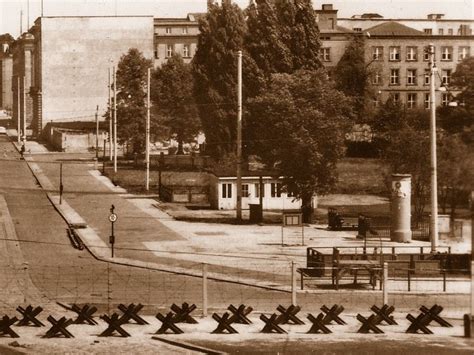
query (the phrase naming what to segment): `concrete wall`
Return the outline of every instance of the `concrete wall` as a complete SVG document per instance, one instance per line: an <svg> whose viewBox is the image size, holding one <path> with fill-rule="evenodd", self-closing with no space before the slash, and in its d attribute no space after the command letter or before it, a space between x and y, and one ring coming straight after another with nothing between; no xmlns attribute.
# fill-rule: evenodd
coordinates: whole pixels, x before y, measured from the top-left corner
<svg viewBox="0 0 474 355"><path fill-rule="evenodd" d="M95 133L85 133L74 131L69 131L58 129L53 128L51 133L50 142L54 149L64 152L74 152L78 153L91 151L96 149L96 137ZM99 150L103 150L103 141L107 139L107 134L103 132L99 134Z"/></svg>
<svg viewBox="0 0 474 355"><path fill-rule="evenodd" d="M106 110L108 98L108 69L118 64L121 56L127 53L130 48L138 48L148 60L153 58L153 16L141 16L137 17L44 17L38 20L41 28L41 78L42 104L42 126L49 122L72 121L72 120L93 121L97 104L99 106L99 114L102 115Z"/></svg>

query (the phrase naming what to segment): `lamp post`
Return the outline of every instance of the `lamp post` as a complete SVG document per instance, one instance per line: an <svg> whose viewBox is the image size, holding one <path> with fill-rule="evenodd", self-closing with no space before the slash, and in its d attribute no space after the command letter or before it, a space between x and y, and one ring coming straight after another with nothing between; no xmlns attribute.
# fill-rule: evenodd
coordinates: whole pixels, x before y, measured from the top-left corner
<svg viewBox="0 0 474 355"><path fill-rule="evenodd" d="M435 87L435 77L437 69L435 63L434 45L432 43L429 45L430 65L430 160L431 182L431 200L430 198L431 205L430 228L431 252L435 253L438 243L438 207L437 184L437 166L436 143L436 110Z"/></svg>

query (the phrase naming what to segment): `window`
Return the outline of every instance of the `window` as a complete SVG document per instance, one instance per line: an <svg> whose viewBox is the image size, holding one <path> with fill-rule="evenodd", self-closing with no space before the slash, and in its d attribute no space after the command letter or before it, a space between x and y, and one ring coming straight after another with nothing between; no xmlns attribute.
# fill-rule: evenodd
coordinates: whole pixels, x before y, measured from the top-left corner
<svg viewBox="0 0 474 355"><path fill-rule="evenodd" d="M444 29L440 28L439 30L438 28L438 35L444 35Z"/></svg>
<svg viewBox="0 0 474 355"><path fill-rule="evenodd" d="M223 183L222 186L222 198L232 198L232 184L230 183Z"/></svg>
<svg viewBox="0 0 474 355"><path fill-rule="evenodd" d="M327 62L331 60L330 57L330 48L326 47L327 48L321 48L320 51L320 56L321 60Z"/></svg>
<svg viewBox="0 0 474 355"><path fill-rule="evenodd" d="M432 33L432 29L430 28L427 28L423 29L424 33L427 34L431 35Z"/></svg>
<svg viewBox="0 0 474 355"><path fill-rule="evenodd" d="M255 195L258 199L260 196L260 184L258 183L256 183L254 184L255 188ZM265 184L263 184L263 188L262 199L265 195Z"/></svg>
<svg viewBox="0 0 474 355"><path fill-rule="evenodd" d="M190 46L188 44L184 44L186 45L183 45L183 57L186 58L190 57Z"/></svg>
<svg viewBox="0 0 474 355"><path fill-rule="evenodd" d="M407 51L406 58L407 61L417 61L417 47L409 46L411 47L407 47Z"/></svg>
<svg viewBox="0 0 474 355"><path fill-rule="evenodd" d="M458 52L458 60L460 61L470 56L470 47L459 47Z"/></svg>
<svg viewBox="0 0 474 355"><path fill-rule="evenodd" d="M377 60L379 61L383 60L383 47L377 46L379 47L372 47L372 49L373 57L372 55L373 60Z"/></svg>
<svg viewBox="0 0 474 355"><path fill-rule="evenodd" d="M448 35L453 35L453 30L454 29L450 28L448 30Z"/></svg>
<svg viewBox="0 0 474 355"><path fill-rule="evenodd" d="M424 96L424 105L425 109L429 109L430 107L430 95L429 93L425 93Z"/></svg>
<svg viewBox="0 0 474 355"><path fill-rule="evenodd" d="M271 183L271 197L281 197L281 183Z"/></svg>
<svg viewBox="0 0 474 355"><path fill-rule="evenodd" d="M377 72L373 75L372 80L372 84L375 85L381 85L382 83L381 77L381 73L379 72Z"/></svg>
<svg viewBox="0 0 474 355"><path fill-rule="evenodd" d="M442 96L442 103L441 101L442 106L448 106L449 102L450 102L449 93L443 93Z"/></svg>
<svg viewBox="0 0 474 355"><path fill-rule="evenodd" d="M393 102L398 103L400 102L400 94L397 92L393 92L395 93L391 93L390 96Z"/></svg>
<svg viewBox="0 0 474 355"><path fill-rule="evenodd" d="M449 85L451 80L451 70L449 69L445 70L442 70L442 84L445 85Z"/></svg>
<svg viewBox="0 0 474 355"><path fill-rule="evenodd" d="M167 58L172 57L174 50L173 45L169 44L168 44L166 48L166 56Z"/></svg>
<svg viewBox="0 0 474 355"><path fill-rule="evenodd" d="M390 47L389 52L390 55L389 58L390 61L399 61L400 59L400 47Z"/></svg>
<svg viewBox="0 0 474 355"><path fill-rule="evenodd" d="M407 107L410 108L414 108L416 105L417 94L415 93L408 93L407 96Z"/></svg>
<svg viewBox="0 0 474 355"><path fill-rule="evenodd" d="M424 52L423 60L426 61L430 61L430 46L426 46L428 47L425 47ZM436 53L436 47L433 47L434 53Z"/></svg>
<svg viewBox="0 0 474 355"><path fill-rule="evenodd" d="M242 184L242 197L248 197L250 196L249 191L249 185L247 184Z"/></svg>
<svg viewBox="0 0 474 355"><path fill-rule="evenodd" d="M407 85L416 85L416 69L407 69Z"/></svg>
<svg viewBox="0 0 474 355"><path fill-rule="evenodd" d="M391 69L390 80L390 84L393 85L399 85L399 69Z"/></svg>
<svg viewBox="0 0 474 355"><path fill-rule="evenodd" d="M187 27L183 27L182 29L182 33L184 34L188 34L188 28Z"/></svg>
<svg viewBox="0 0 474 355"><path fill-rule="evenodd" d="M379 105L379 100L378 96L377 96L373 98L373 105L374 107L378 107Z"/></svg>
<svg viewBox="0 0 474 355"><path fill-rule="evenodd" d="M430 70L428 69L426 69L424 75L424 85L430 85Z"/></svg>
<svg viewBox="0 0 474 355"><path fill-rule="evenodd" d="M157 47L154 51L154 55L155 59L158 59L159 57L159 52Z"/></svg>
<svg viewBox="0 0 474 355"><path fill-rule="evenodd" d="M451 61L452 59L452 57L453 47L449 47L447 46L445 47L441 47L441 60L446 61Z"/></svg>
<svg viewBox="0 0 474 355"><path fill-rule="evenodd" d="M166 34L171 34L172 32L171 31L171 27L166 27L166 31L165 29Z"/></svg>

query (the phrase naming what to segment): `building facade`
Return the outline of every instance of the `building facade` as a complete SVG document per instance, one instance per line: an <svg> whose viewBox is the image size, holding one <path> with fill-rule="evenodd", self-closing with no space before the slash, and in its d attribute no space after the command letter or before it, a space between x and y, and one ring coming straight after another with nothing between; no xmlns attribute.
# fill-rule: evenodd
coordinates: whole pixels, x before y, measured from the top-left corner
<svg viewBox="0 0 474 355"><path fill-rule="evenodd" d="M109 75L118 64L121 56L127 53L130 48L137 48L148 59L153 60L153 41L154 25L152 16L123 16L115 17L101 16L99 17L42 17L37 19L33 27L16 41L13 50L13 90L14 102L18 92L23 105L18 105L20 112L14 108L13 113L14 120L23 120L25 110L27 127L32 129L33 135L38 136L48 122L94 121L97 108L100 117L107 109L109 93L108 85Z"/></svg>
<svg viewBox="0 0 474 355"><path fill-rule="evenodd" d="M0 109L5 110L11 112L13 104L12 79L13 61L9 43L0 43Z"/></svg>
<svg viewBox="0 0 474 355"><path fill-rule="evenodd" d="M154 59L155 67L160 66L169 58L174 54L180 54L185 63L190 63L196 51L199 33L199 27L198 18L203 14L188 14L186 18L154 18Z"/></svg>
<svg viewBox="0 0 474 355"><path fill-rule="evenodd" d="M435 48L435 59L437 70L435 87L437 88L435 101L437 105L448 105L454 93L449 87L452 74L461 60L474 54L474 37L472 29L474 25L474 20L448 20L439 14L431 14L425 19L385 19L377 14L366 14L343 19L338 19L336 10L329 4L316 11L321 34L321 60L325 67L330 70L335 67L341 58L349 41L355 36L364 36L366 61L368 67L372 75L371 80L377 94L373 103L375 107L390 97L412 108L429 108L430 97L429 56L425 52L425 48L432 44Z"/></svg>

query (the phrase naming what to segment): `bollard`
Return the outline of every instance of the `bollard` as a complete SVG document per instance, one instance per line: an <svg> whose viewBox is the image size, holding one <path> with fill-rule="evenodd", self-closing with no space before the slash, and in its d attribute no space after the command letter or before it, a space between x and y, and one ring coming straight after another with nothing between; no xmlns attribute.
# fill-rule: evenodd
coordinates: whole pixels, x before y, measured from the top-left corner
<svg viewBox="0 0 474 355"><path fill-rule="evenodd" d="M291 284L292 298L292 302L291 304L296 306L297 305L296 296L296 265L293 260L291 263Z"/></svg>
<svg viewBox="0 0 474 355"><path fill-rule="evenodd" d="M202 308L203 316L204 317L206 317L208 313L208 302L207 283L207 272L208 266L205 262L202 265L202 282L203 282L202 286L203 310Z"/></svg>
<svg viewBox="0 0 474 355"><path fill-rule="evenodd" d="M387 289L388 283L388 264L389 263L385 262L383 264L383 303L384 305L388 304L388 287Z"/></svg>
<svg viewBox="0 0 474 355"><path fill-rule="evenodd" d="M98 160L95 156L95 158L93 158L94 162L94 170L98 170Z"/></svg>
<svg viewBox="0 0 474 355"><path fill-rule="evenodd" d="M472 331L473 319L470 314L464 314L463 318L464 322L464 337L469 338L473 337L472 336Z"/></svg>

